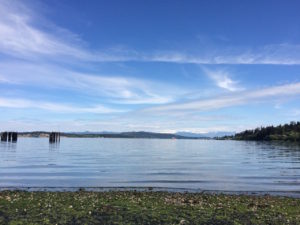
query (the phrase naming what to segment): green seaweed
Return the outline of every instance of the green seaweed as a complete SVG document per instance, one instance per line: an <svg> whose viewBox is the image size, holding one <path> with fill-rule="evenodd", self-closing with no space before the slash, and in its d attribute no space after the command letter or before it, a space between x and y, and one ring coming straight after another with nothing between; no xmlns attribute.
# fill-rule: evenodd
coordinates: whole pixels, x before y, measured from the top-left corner
<svg viewBox="0 0 300 225"><path fill-rule="evenodd" d="M233 195L215 194L187 193L151 192L121 191L97 192L88 192L84 191L72 192L36 192L14 191L4 191L0 193L0 224L300 224L300 199L282 197L260 196Z"/></svg>

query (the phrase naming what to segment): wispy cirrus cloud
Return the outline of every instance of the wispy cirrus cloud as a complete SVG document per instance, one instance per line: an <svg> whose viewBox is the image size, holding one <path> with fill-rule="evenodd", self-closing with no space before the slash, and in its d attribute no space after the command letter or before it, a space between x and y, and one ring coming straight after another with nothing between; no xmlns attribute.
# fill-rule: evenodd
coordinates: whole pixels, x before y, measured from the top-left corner
<svg viewBox="0 0 300 225"><path fill-rule="evenodd" d="M61 61L69 61L76 64L83 62L112 62L129 61L135 59L139 60L135 51L118 48L111 48L107 51L99 52L94 52L85 47L82 40L76 35L66 30L47 23L42 24L49 29L40 29L37 23L41 16L33 10L20 1L0 1L0 52L23 60L6 60L0 63L1 74L0 75L0 83L20 85L25 85L72 90L78 93L104 98L112 103L125 104L162 104L172 102L179 94L184 92L181 88L175 87L164 83L130 77L123 74L116 75L82 72L86 70L86 66L81 66L80 72L68 69L68 66L62 65Z"/></svg>
<svg viewBox="0 0 300 225"><path fill-rule="evenodd" d="M54 33L61 29L51 29L47 31L40 28L34 23L39 20L40 15L25 5L24 2L18 1L0 1L0 48L2 52L19 57L34 57L37 55L66 55L70 57L73 56L84 59L85 58L89 58L90 53L87 52L76 45L75 40L79 40L74 38L68 41L58 38ZM66 37L68 32L65 29L63 37Z"/></svg>
<svg viewBox="0 0 300 225"><path fill-rule="evenodd" d="M264 46L253 48L249 47L245 47L241 49L234 47L228 47L224 49L211 49L212 53L204 55L198 54L192 54L184 53L180 51L162 51L158 53L154 54L150 57L145 58L150 61L175 63L186 64L209 65L300 65L300 45L295 44L283 43L280 44L272 44Z"/></svg>
<svg viewBox="0 0 300 225"><path fill-rule="evenodd" d="M27 99L15 98L5 98L1 97L0 100L0 107L3 108L25 109L39 109L48 111L52 112L67 113L95 113L99 114L108 113L113 113L124 112L124 110L122 110L111 108L105 106L99 105L88 107L80 106L76 106L68 104L62 104L50 102L40 101L36 101Z"/></svg>
<svg viewBox="0 0 300 225"><path fill-rule="evenodd" d="M243 88L239 86L239 82L232 79L227 71L219 69L215 70L210 70L206 68L202 68L202 69L207 76L214 81L217 86L221 88L232 92L239 91L243 90Z"/></svg>
<svg viewBox="0 0 300 225"><path fill-rule="evenodd" d="M0 79L15 85L43 87L45 88L67 90L73 91L80 94L98 97L102 97L112 102L122 104L162 104L175 101L177 97L187 92L185 89L168 84L125 76L117 76L87 73L74 71L64 68L47 64L41 64L37 65L33 63L26 63L18 61L14 61L7 63L9 62L0 63L0 69L2 72Z"/></svg>
<svg viewBox="0 0 300 225"><path fill-rule="evenodd" d="M154 107L143 110L143 112L155 113L167 113L179 111L185 111L187 112L192 111L196 111L200 112L203 111L219 109L228 107L235 106L257 102L266 101L271 98L274 100L277 98L291 96L298 96L300 93L300 83L295 83L291 84L284 85L271 87L258 90L253 90L241 92L235 92L235 94L214 98L188 102L182 103L166 104L166 105Z"/></svg>
<svg viewBox="0 0 300 225"><path fill-rule="evenodd" d="M40 15L20 1L0 1L0 52L11 55L15 57L27 58L40 60L40 57L49 57L53 60L63 60L95 62L128 62L132 61L139 62L158 62L188 64L209 65L233 65L237 64L242 65L260 64L267 65L300 65L300 45L295 44L283 43L263 46L254 48L248 47L241 49L233 47L228 47L224 49L211 49L210 54L190 54L180 50L171 51L159 49L152 52L146 52L128 48L123 49L117 48L100 49L91 51L79 36L65 29L56 26L50 23L47 25L44 18L43 29L37 24L42 16Z"/></svg>
<svg viewBox="0 0 300 225"><path fill-rule="evenodd" d="M12 1L1 0L0 3L0 52L19 58L22 58L34 60L41 60L41 57L50 58L55 61L69 61L102 62L121 62L134 60L138 58L133 50L128 50L117 48L110 48L106 50L97 50L93 51L87 47L87 44L77 35L66 29L57 26L48 21L41 15L21 1L16 0ZM43 21L42 26L38 21Z"/></svg>

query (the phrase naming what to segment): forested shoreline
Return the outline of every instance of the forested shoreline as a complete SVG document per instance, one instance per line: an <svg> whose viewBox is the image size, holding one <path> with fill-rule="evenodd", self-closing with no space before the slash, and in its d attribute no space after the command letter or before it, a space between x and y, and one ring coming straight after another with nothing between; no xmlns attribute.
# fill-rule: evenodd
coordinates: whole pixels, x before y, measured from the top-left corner
<svg viewBox="0 0 300 225"><path fill-rule="evenodd" d="M285 141L300 142L300 122L289 122L291 123L277 126L272 126L262 127L251 130L247 130L236 134L232 136L226 136L221 139L240 140L244 140L265 141Z"/></svg>

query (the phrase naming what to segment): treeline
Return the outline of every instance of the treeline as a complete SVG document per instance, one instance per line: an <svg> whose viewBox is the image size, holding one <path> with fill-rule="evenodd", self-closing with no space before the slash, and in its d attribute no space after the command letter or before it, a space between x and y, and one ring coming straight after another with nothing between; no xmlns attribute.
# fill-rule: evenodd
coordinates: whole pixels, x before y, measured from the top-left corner
<svg viewBox="0 0 300 225"><path fill-rule="evenodd" d="M253 130L247 130L243 132L235 134L234 136L228 137L224 137L224 139L243 140L267 141L295 141L300 142L300 122L290 122L290 124L286 124L277 126L276 127L272 126L257 128Z"/></svg>

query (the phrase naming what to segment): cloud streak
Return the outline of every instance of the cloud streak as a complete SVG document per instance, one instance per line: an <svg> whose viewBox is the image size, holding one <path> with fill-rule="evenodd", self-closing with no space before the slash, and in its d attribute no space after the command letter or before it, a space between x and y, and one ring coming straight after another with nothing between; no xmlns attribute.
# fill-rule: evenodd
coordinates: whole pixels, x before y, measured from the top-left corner
<svg viewBox="0 0 300 225"><path fill-rule="evenodd" d="M108 113L113 113L124 112L124 111L116 109L110 108L100 105L98 105L90 107L83 107L73 106L69 104L61 104L49 102L35 101L26 99L10 98L2 98L1 96L0 101L0 107L3 108L24 109L39 109L53 112L64 113L95 113L99 114Z"/></svg>
<svg viewBox="0 0 300 225"><path fill-rule="evenodd" d="M287 43L283 43L277 44L263 46L259 48L250 48L238 49L234 47L229 47L226 49L211 49L212 53L207 56L200 55L196 55L186 54L179 51L171 52L165 51L152 55L152 57L146 57L147 60L157 62L177 63L184 64L211 65L300 65L300 45L296 45Z"/></svg>
<svg viewBox="0 0 300 225"><path fill-rule="evenodd" d="M203 111L219 109L228 107L241 105L255 102L260 101L265 101L271 98L292 96L296 96L300 94L300 83L295 83L293 84L289 84L285 85L266 88L260 90L248 91L237 93L233 95L219 97L210 99L194 101L183 103L170 104L151 108L143 110L143 112L150 113L167 113L179 111L195 111L199 112Z"/></svg>
<svg viewBox="0 0 300 225"><path fill-rule="evenodd" d="M9 82L10 84L41 87L54 89L71 90L83 94L87 94L96 97L104 97L112 102L124 104L162 104L172 102L176 99L176 97L186 92L184 89L171 85L160 82L151 81L129 77L119 76L103 75L77 72L56 66L52 66L47 64L41 64L37 65L32 63L24 63L16 61L18 62L0 63L0 69L3 73L0 77L0 81Z"/></svg>
<svg viewBox="0 0 300 225"><path fill-rule="evenodd" d="M32 10L27 7L19 1L0 1L0 47L1 51L14 56L21 56L34 57L37 55L44 55L48 56L59 55L73 57L77 57L81 59L86 59L90 58L90 53L76 46L75 40L73 37L74 44L71 43L65 40L60 39L54 34L42 30L33 25L35 20L39 22L39 16ZM68 32L66 30L63 36L68 36ZM58 31L57 28L54 33Z"/></svg>
<svg viewBox="0 0 300 225"><path fill-rule="evenodd" d="M223 89L233 92L238 91L240 91L244 88L239 87L238 84L240 82L234 80L230 78L229 73L224 70L211 70L204 68L203 69L204 73L211 79L214 81L217 86Z"/></svg>

